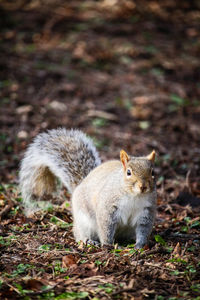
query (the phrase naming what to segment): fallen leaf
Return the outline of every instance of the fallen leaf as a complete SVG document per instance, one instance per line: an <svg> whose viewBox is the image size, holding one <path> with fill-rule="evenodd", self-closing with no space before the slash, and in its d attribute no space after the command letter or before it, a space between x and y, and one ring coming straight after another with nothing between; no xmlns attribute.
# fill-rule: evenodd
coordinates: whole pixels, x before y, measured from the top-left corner
<svg viewBox="0 0 200 300"><path fill-rule="evenodd" d="M42 281L40 280L42 279L29 279L27 282L27 288L35 291L40 290L43 285L44 285L46 284Z"/></svg>
<svg viewBox="0 0 200 300"><path fill-rule="evenodd" d="M176 245L172 254L176 256L177 257L179 257L181 253L181 247L179 241Z"/></svg>
<svg viewBox="0 0 200 300"><path fill-rule="evenodd" d="M70 254L69 255L63 256L62 259L62 267L65 268L73 267L77 265L77 260L74 255Z"/></svg>

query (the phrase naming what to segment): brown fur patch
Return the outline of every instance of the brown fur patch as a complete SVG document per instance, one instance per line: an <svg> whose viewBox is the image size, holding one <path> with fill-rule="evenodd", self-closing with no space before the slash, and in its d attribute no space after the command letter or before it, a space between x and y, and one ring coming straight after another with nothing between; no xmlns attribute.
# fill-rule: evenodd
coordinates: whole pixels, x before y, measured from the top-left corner
<svg viewBox="0 0 200 300"><path fill-rule="evenodd" d="M43 196L45 194L51 194L56 188L56 179L55 177L49 169L50 168L41 166L37 171L37 177L35 181L35 185L33 188L33 194L39 197Z"/></svg>
<svg viewBox="0 0 200 300"><path fill-rule="evenodd" d="M132 159L134 160L130 160L127 166L127 169L129 166L132 170L134 175L138 178L149 178L151 175L151 171L152 165L150 161L146 159Z"/></svg>

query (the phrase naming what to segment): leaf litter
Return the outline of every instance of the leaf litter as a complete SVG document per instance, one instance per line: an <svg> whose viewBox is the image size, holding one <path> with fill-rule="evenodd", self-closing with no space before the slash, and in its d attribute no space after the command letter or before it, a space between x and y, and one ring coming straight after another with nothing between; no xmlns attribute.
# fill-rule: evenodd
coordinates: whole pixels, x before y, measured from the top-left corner
<svg viewBox="0 0 200 300"><path fill-rule="evenodd" d="M42 1L31 0L11 2L1 1L0 8L2 31L0 38L1 44L0 71L0 148L1 152L0 171L0 299L166 299L200 299L199 269L200 225L200 138L199 31L199 4L187 1L177 3L167 0L161 2L155 1L74 1L52 0L47 5ZM118 158L121 147L135 155L147 154L154 148L158 154L155 166L158 194L158 212L156 221L148 246L141 251L135 251L133 242L121 245L116 244L112 247L98 247L75 243L72 233L73 222L70 210L70 196L64 188L57 195L52 197L53 205L46 211L40 211L30 218L26 218L23 213L18 185L17 172L24 151L32 139L38 132L60 126L78 127L94 138L103 160Z"/></svg>

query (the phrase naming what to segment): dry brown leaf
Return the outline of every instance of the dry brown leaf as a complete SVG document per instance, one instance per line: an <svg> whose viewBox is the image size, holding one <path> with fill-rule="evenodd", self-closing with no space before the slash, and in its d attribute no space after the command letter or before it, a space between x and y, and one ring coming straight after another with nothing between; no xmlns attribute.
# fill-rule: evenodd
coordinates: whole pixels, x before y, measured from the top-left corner
<svg viewBox="0 0 200 300"><path fill-rule="evenodd" d="M62 259L62 266L63 268L67 268L77 266L77 260L74 255L70 254L69 255L63 256Z"/></svg>
<svg viewBox="0 0 200 300"><path fill-rule="evenodd" d="M181 247L179 241L176 245L172 254L176 256L177 257L179 257L181 253Z"/></svg>
<svg viewBox="0 0 200 300"><path fill-rule="evenodd" d="M27 288L35 291L40 290L42 286L46 284L45 282L40 279L32 278L34 279L29 279L27 282Z"/></svg>

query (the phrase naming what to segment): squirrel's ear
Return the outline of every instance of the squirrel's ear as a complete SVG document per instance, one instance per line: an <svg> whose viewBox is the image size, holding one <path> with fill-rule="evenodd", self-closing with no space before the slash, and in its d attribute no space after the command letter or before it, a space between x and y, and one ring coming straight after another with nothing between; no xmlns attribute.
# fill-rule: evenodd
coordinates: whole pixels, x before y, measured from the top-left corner
<svg viewBox="0 0 200 300"><path fill-rule="evenodd" d="M125 170L126 166L127 163L130 159L127 153L123 150L121 150L120 153L120 159L124 167Z"/></svg>
<svg viewBox="0 0 200 300"><path fill-rule="evenodd" d="M154 149L147 157L147 159L153 162L155 161L155 159L156 153Z"/></svg>

